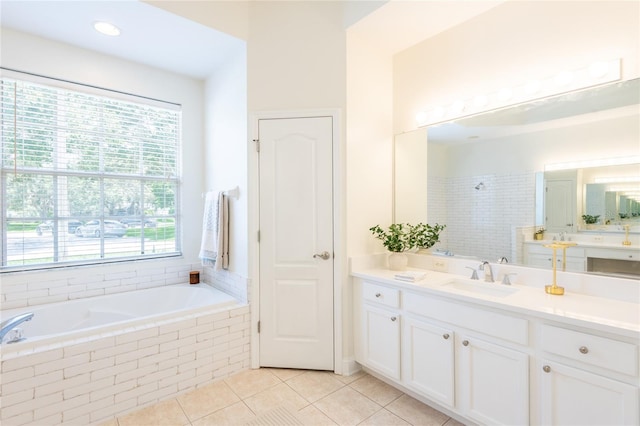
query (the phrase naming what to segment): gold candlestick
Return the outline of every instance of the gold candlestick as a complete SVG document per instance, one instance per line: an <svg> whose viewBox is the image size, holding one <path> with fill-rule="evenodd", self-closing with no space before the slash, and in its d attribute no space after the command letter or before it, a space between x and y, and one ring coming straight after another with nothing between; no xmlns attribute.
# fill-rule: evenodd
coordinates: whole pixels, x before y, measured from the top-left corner
<svg viewBox="0 0 640 426"><path fill-rule="evenodd" d="M575 242L557 242L543 246L548 248L552 248L553 252L553 281L551 285L545 285L545 293L553 295L564 295L564 288L557 285L556 274L557 276L557 267L556 250L560 248L563 250L562 270L565 271L566 269L566 248L577 245Z"/></svg>
<svg viewBox="0 0 640 426"><path fill-rule="evenodd" d="M631 241L629 239L629 233L630 225L626 225L624 226L625 232L625 240L621 243L626 246L627 246L631 245Z"/></svg>

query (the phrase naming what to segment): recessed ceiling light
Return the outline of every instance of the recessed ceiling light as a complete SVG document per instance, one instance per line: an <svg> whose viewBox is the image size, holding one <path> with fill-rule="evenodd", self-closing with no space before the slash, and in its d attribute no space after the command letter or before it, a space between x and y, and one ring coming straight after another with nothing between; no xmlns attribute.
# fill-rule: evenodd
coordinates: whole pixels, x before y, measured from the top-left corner
<svg viewBox="0 0 640 426"><path fill-rule="evenodd" d="M101 21L96 21L94 24L94 29L99 32L105 35L112 36L116 36L120 35L120 29L114 25L110 23Z"/></svg>

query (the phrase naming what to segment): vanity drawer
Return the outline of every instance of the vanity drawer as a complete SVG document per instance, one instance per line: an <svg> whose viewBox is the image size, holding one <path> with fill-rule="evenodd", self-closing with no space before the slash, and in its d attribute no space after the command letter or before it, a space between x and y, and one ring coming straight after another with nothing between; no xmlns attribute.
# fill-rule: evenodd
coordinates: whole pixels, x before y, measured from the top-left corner
<svg viewBox="0 0 640 426"><path fill-rule="evenodd" d="M363 295L365 300L371 302L393 308L399 308L400 298L400 291L397 289L387 287L368 282L363 282Z"/></svg>
<svg viewBox="0 0 640 426"><path fill-rule="evenodd" d="M403 295L403 307L407 312L445 322L507 341L523 345L529 345L528 321L524 319L505 314L464 305L405 291Z"/></svg>
<svg viewBox="0 0 640 426"><path fill-rule="evenodd" d="M640 260L640 249L637 248L633 249L611 249L589 248L587 252L587 257L596 258L610 259L625 260L633 260L637 261Z"/></svg>
<svg viewBox="0 0 640 426"><path fill-rule="evenodd" d="M638 349L636 345L616 340L549 325L543 325L541 346L544 351L603 368L633 376L638 375Z"/></svg>

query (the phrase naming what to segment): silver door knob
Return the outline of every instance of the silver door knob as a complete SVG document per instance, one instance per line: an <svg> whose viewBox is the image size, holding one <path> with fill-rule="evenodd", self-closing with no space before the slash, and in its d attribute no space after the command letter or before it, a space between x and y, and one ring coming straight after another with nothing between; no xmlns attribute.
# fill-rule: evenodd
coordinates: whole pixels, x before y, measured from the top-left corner
<svg viewBox="0 0 640 426"><path fill-rule="evenodd" d="M313 258L320 258L324 260L326 260L330 258L331 256L329 252L327 251L325 251L319 254L315 254L314 253Z"/></svg>
<svg viewBox="0 0 640 426"><path fill-rule="evenodd" d="M465 346L468 346L469 345L469 341L467 340L463 340L462 344Z"/></svg>
<svg viewBox="0 0 640 426"><path fill-rule="evenodd" d="M579 348L579 352L583 354L587 354L589 351L587 347L586 346L582 346Z"/></svg>
<svg viewBox="0 0 640 426"><path fill-rule="evenodd" d="M543 369L544 372L549 373L551 371L551 367L548 365L544 365L542 369Z"/></svg>
<svg viewBox="0 0 640 426"><path fill-rule="evenodd" d="M444 333L442 337L445 339L449 339L450 335L448 333Z"/></svg>

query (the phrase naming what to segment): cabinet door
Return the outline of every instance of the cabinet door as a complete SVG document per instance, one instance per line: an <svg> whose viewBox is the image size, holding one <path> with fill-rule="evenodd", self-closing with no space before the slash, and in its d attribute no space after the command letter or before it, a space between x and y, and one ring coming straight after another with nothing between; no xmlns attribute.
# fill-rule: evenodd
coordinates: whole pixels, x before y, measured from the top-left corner
<svg viewBox="0 0 640 426"><path fill-rule="evenodd" d="M366 365L391 378L400 380L400 319L398 314L394 312L376 308L365 304L363 311L364 317L363 326L364 342L364 356Z"/></svg>
<svg viewBox="0 0 640 426"><path fill-rule="evenodd" d="M467 416L482 424L524 425L529 423L529 371L527 354L484 341L474 337L462 337L457 345L460 362L459 367L459 378L458 383L462 409Z"/></svg>
<svg viewBox="0 0 640 426"><path fill-rule="evenodd" d="M539 370L541 375L540 380L541 420L544 425L637 425L639 421L639 388L585 371L572 368L558 363L542 360L542 365Z"/></svg>
<svg viewBox="0 0 640 426"><path fill-rule="evenodd" d="M454 406L454 334L452 330L440 327L412 318L404 317L402 339L403 356L402 371L403 381L406 386L437 401L450 406Z"/></svg>

